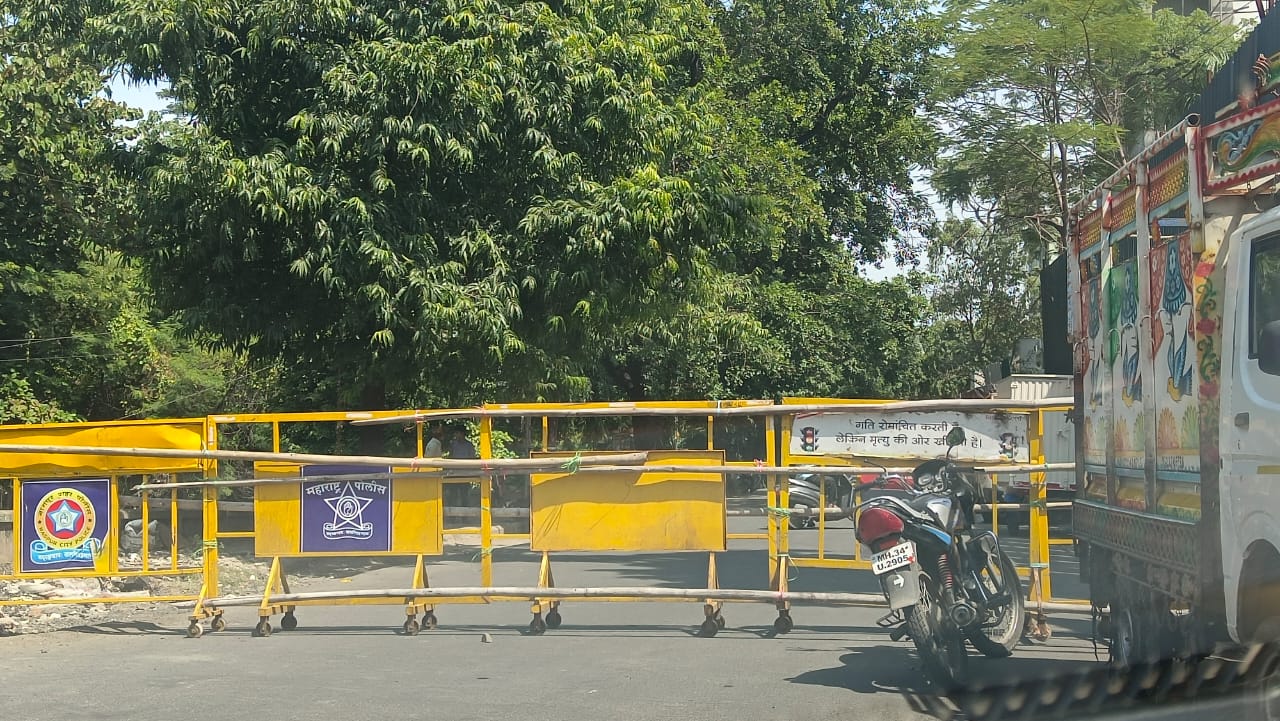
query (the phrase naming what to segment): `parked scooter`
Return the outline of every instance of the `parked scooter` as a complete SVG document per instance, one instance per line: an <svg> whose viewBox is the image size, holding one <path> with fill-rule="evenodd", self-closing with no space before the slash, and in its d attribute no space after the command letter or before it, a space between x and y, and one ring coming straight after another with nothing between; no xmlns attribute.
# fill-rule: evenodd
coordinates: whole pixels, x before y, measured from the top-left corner
<svg viewBox="0 0 1280 721"><path fill-rule="evenodd" d="M1025 619L1025 598L1015 566L991 531L973 532L977 487L950 461L951 450L965 442L966 431L957 426L947 436L947 457L924 462L913 471L910 487L886 491L884 487L897 482L886 475L859 486L863 494L856 538L872 551L872 571L878 576L891 610L877 625L890 629L895 641L910 635L929 678L946 689L962 684L966 666L966 641L989 658L1009 656L1021 638Z"/></svg>
<svg viewBox="0 0 1280 721"><path fill-rule="evenodd" d="M788 518L791 529L805 529L818 527L818 515L801 515L795 511L810 509L817 511L822 505L822 495L820 491L820 476L816 474L803 474L788 477L789 503L792 513ZM825 475L826 481L825 487L826 515L828 521L848 519L851 515L847 510L853 505L856 482L852 476L844 475Z"/></svg>

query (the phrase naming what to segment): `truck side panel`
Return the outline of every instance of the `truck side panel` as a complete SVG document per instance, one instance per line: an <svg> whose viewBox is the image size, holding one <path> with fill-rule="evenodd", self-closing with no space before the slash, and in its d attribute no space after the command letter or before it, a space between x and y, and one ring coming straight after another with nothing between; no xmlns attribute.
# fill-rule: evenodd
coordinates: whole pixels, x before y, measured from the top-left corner
<svg viewBox="0 0 1280 721"><path fill-rule="evenodd" d="M1111 368L1108 346L1105 269L1107 256L1104 252L1101 234L1101 211L1096 211L1081 221L1076 241L1079 261L1071 267L1072 276L1070 286L1078 292L1075 337L1081 340L1077 343L1077 372L1080 379L1081 413L1082 424L1078 443L1083 463L1079 488L1087 497L1106 502L1109 496L1108 471L1108 439L1110 435L1111 401Z"/></svg>
<svg viewBox="0 0 1280 721"><path fill-rule="evenodd" d="M1145 463L1146 457L1146 397L1152 391L1145 387L1145 366L1149 364L1150 351L1142 339L1144 335L1140 323L1146 314L1142 310L1138 255L1140 249L1136 219L1136 187L1132 186L1107 199L1112 210L1104 215L1104 232L1112 267L1108 275L1107 329L1113 384L1110 448L1110 468L1117 485L1115 499L1118 506L1133 510L1148 509Z"/></svg>
<svg viewBox="0 0 1280 721"><path fill-rule="evenodd" d="M1193 521L1200 518L1200 428L1198 350L1193 293L1194 258L1188 213L1189 157L1185 147L1151 171L1148 218L1151 230L1151 249L1147 257L1150 297L1149 339L1153 366L1154 474L1155 513Z"/></svg>

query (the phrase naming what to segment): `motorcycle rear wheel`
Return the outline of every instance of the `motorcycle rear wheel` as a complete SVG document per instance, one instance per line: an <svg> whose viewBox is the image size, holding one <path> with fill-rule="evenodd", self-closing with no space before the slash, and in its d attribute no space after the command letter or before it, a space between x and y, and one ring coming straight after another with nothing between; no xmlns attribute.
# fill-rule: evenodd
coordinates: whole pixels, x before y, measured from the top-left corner
<svg viewBox="0 0 1280 721"><path fill-rule="evenodd" d="M984 619L984 624L995 622L994 626L976 628L967 636L973 647L985 656L991 658L1009 657L1020 641L1025 624L1025 598L1016 567L1006 553L1002 549L999 554L999 569L986 568L981 572L980 579L989 594L1008 593L1011 597L1010 602L998 611L995 619ZM992 576L992 570L997 570L999 579Z"/></svg>
<svg viewBox="0 0 1280 721"><path fill-rule="evenodd" d="M931 579L923 572L920 577L921 587L921 600L914 606L904 609L907 628L921 661L926 676L936 685L945 691L957 690L964 682L967 665L967 652L963 637L959 635L944 622L937 592Z"/></svg>

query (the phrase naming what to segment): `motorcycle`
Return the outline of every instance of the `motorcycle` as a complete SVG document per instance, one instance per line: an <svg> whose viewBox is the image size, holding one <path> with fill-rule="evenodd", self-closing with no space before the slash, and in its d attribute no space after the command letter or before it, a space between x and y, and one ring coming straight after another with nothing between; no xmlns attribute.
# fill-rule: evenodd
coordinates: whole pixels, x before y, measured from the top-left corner
<svg viewBox="0 0 1280 721"><path fill-rule="evenodd" d="M966 641L986 657L1008 657L1021 639L1025 621L1025 598L1016 567L991 531L974 532L974 507L978 494L977 488L950 460L952 450L966 441L965 429L955 426L947 435L948 450L945 458L926 461L914 470L909 486L901 483L901 477L884 475L859 487L864 493L856 534L859 541L871 550L872 571L879 579L891 612L876 623L891 630L894 641L910 635L926 673L936 685L949 689L962 685L967 663Z"/></svg>

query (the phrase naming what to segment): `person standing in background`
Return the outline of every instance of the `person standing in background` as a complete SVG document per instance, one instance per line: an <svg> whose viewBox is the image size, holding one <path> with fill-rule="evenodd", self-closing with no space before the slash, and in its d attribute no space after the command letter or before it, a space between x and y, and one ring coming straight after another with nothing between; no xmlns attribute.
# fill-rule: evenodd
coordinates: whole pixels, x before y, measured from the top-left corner
<svg viewBox="0 0 1280 721"><path fill-rule="evenodd" d="M450 450L449 457L455 459L475 459L479 457L476 447L467 437L466 429L461 426L455 426L453 432L453 437L450 442Z"/></svg>
<svg viewBox="0 0 1280 721"><path fill-rule="evenodd" d="M424 451L424 457L430 458L443 457L443 451L444 427L441 425L434 425L431 430L431 438L426 444Z"/></svg>

